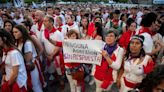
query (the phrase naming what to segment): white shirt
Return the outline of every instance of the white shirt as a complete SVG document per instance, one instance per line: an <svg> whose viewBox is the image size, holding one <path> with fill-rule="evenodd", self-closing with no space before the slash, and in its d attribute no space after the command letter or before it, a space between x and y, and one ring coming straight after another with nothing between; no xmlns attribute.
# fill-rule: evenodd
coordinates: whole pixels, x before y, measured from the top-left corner
<svg viewBox="0 0 164 92"><path fill-rule="evenodd" d="M23 23L23 18L18 18L20 19L15 19L13 20L18 26L22 21Z"/></svg>
<svg viewBox="0 0 164 92"><path fill-rule="evenodd" d="M31 41L29 40L28 40L24 43L24 53L25 53L31 52L32 54L33 59L34 58L38 55L37 54L35 47ZM18 45L18 49L21 51L23 51L22 48L23 50L23 43Z"/></svg>
<svg viewBox="0 0 164 92"><path fill-rule="evenodd" d="M19 66L17 79L16 80L19 86L19 88L23 87L24 85L26 88L27 75L25 66L23 57L20 52L16 50L11 50L13 51L9 51L7 54L7 57L4 53L2 58L3 62L5 60L5 64L6 78L7 82L9 80L12 73L12 70L14 66ZM6 60L4 59L6 58Z"/></svg>
<svg viewBox="0 0 164 92"><path fill-rule="evenodd" d="M151 53L153 49L154 45L153 40L150 34L146 33L142 33L141 35L143 35L145 39L144 40L144 44L143 42L144 46L143 47L146 53Z"/></svg>
<svg viewBox="0 0 164 92"><path fill-rule="evenodd" d="M37 23L31 27L31 31L35 33L40 41L41 41L42 37L42 34L45 28L43 23L40 30L38 30L39 25L38 27L38 23Z"/></svg>
<svg viewBox="0 0 164 92"><path fill-rule="evenodd" d="M67 23L66 28L64 32L68 32L68 31L72 30L72 29L77 31L77 33L80 33L78 25L75 21L74 24L70 26L69 26Z"/></svg>
<svg viewBox="0 0 164 92"><path fill-rule="evenodd" d="M45 36L43 36L42 42L43 42L45 49L47 54L50 55L52 54L56 46L55 46L46 39ZM57 30L53 33L50 33L50 39L57 41L58 41L62 42L64 38L61 33L61 32ZM44 35L44 31L43 34Z"/></svg>
<svg viewBox="0 0 164 92"><path fill-rule="evenodd" d="M141 83L143 78L145 77L144 68L143 70L143 65L146 66L148 62L151 58L150 56L146 55L141 63L140 62L139 64L140 60L138 57L134 62L134 59L128 60L127 59L124 63L124 68L125 72L124 70L124 75L123 76L129 81L133 83Z"/></svg>

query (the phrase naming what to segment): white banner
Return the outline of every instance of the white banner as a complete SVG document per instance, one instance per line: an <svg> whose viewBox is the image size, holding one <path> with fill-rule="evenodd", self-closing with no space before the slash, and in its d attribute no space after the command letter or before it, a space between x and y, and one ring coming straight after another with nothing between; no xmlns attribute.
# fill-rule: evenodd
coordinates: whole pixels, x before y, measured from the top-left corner
<svg viewBox="0 0 164 92"><path fill-rule="evenodd" d="M24 0L14 0L14 6L17 7L23 7L24 3Z"/></svg>
<svg viewBox="0 0 164 92"><path fill-rule="evenodd" d="M64 40L63 45L64 62L67 63L83 63L94 64L101 65L102 56L101 53L102 49L104 45L104 44L105 43L100 40Z"/></svg>
<svg viewBox="0 0 164 92"><path fill-rule="evenodd" d="M164 0L153 0L153 4L164 4Z"/></svg>

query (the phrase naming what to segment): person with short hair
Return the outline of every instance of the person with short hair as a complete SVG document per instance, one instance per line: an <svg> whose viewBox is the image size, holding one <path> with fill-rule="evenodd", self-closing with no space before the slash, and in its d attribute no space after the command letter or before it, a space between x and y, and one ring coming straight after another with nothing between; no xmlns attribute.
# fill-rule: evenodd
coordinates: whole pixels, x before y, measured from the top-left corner
<svg viewBox="0 0 164 92"><path fill-rule="evenodd" d="M96 85L96 92L102 92L104 90L110 90L112 85L116 82L117 74L117 70L119 70L121 66L124 52L124 49L119 46L116 41L118 36L116 32L114 31L116 30L110 30L107 34L105 38L105 41L106 43L102 51L102 58L101 65L96 65L95 70L94 76Z"/></svg>

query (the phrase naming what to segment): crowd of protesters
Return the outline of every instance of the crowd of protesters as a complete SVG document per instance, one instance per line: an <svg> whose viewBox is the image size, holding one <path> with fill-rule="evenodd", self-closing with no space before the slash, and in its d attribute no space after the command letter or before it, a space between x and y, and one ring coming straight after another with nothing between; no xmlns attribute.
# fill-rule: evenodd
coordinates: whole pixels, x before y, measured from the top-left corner
<svg viewBox="0 0 164 92"><path fill-rule="evenodd" d="M164 18L164 7L131 7L121 8L103 5L93 4L78 4L76 5L61 5L49 6L38 9L34 9L29 7L8 9L6 8L0 8L0 60L1 92L47 92L46 89L50 81L59 81L60 85L60 91L63 92L65 87L65 80L68 80L70 88L70 92L85 92L86 88L86 83L90 85L96 84L95 90L96 92L111 91L113 86L117 87L117 92L164 92ZM77 63L64 63L63 44L62 45L64 39L70 39L74 40L78 39L89 40L101 40L105 43L101 53L102 55L101 65ZM52 82L52 84L56 82Z"/></svg>

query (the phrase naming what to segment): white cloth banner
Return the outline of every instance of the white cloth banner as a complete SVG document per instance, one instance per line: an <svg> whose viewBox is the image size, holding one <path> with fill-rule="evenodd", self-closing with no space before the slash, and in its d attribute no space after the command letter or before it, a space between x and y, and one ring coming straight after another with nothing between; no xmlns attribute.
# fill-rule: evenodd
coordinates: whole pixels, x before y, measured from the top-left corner
<svg viewBox="0 0 164 92"><path fill-rule="evenodd" d="M14 6L17 7L23 7L24 1L25 0L14 0Z"/></svg>
<svg viewBox="0 0 164 92"><path fill-rule="evenodd" d="M101 53L104 46L104 42L103 42L100 40L76 40L78 39L74 40L70 39L68 40L64 40L63 45L64 62L67 63L83 63L94 64L101 65L102 56Z"/></svg>

